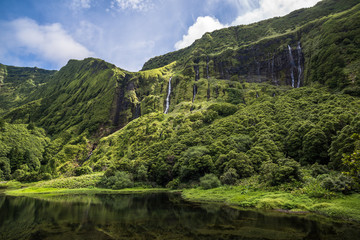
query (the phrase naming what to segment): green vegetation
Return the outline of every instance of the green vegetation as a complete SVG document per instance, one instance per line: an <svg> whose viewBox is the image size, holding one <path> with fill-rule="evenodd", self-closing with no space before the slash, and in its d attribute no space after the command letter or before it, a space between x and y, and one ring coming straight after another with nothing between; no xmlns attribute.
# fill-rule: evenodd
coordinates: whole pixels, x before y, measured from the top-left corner
<svg viewBox="0 0 360 240"><path fill-rule="evenodd" d="M122 189L130 187L165 187L184 190L184 196L190 199L219 201L246 207L271 208L312 211L358 219L354 214L360 212L355 206L360 188L360 114L360 84L359 80L360 62L360 5L357 0L345 1L323 0L313 8L298 10L282 18L276 18L245 26L232 27L205 34L190 47L149 60L141 72L131 73L99 59L70 60L60 71L48 71L35 68L20 68L0 65L0 175L1 187L32 186L17 193L44 192L65 192L69 189L96 189L100 187L111 189ZM170 106L168 115L164 111L170 76L171 80ZM296 67L291 66L288 51L292 53ZM297 76L292 83L291 74Z"/></svg>
<svg viewBox="0 0 360 240"><path fill-rule="evenodd" d="M338 195L330 199L321 199L311 198L306 195L282 192L283 191L260 191L247 186L238 186L234 187L223 187L206 190L196 188L185 190L183 190L182 194L184 198L191 201L208 202L219 202L241 207L251 207L263 209L284 210L291 210L291 212L308 211L322 214L334 217L351 219L359 221L360 208L359 206L360 194L355 194L346 196Z"/></svg>

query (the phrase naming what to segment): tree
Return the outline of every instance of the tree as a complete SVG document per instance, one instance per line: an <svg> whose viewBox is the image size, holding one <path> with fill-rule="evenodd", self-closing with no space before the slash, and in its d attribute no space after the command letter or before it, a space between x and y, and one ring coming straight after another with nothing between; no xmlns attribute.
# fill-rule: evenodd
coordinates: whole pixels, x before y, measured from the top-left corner
<svg viewBox="0 0 360 240"><path fill-rule="evenodd" d="M10 177L11 170L10 167L9 159L5 157L0 157L0 180L8 180Z"/></svg>
<svg viewBox="0 0 360 240"><path fill-rule="evenodd" d="M356 188L360 188L360 135L358 134L353 134L351 138L355 140L356 140L356 144L355 151L351 154L345 154L343 160L342 158L342 162L346 169L344 173L352 178L356 184Z"/></svg>
<svg viewBox="0 0 360 240"><path fill-rule="evenodd" d="M275 163L271 162L271 161L263 163L260 169L260 180L274 186L280 185L284 183L288 183L292 182L299 181L301 180L300 165L299 163L292 159L286 158L282 158L284 159L280 159Z"/></svg>
<svg viewBox="0 0 360 240"><path fill-rule="evenodd" d="M5 131L5 120L1 118L0 119L0 131Z"/></svg>
<svg viewBox="0 0 360 240"><path fill-rule="evenodd" d="M303 153L301 158L300 161L302 165L308 164L312 164L316 162L322 164L327 164L328 162L328 156L327 151L328 149L327 138L324 132L319 128L312 128L311 130L304 135L302 148Z"/></svg>
<svg viewBox="0 0 360 240"><path fill-rule="evenodd" d="M207 174L200 178L200 186L204 189L209 189L219 187L221 185L220 181L216 175L212 174Z"/></svg>
<svg viewBox="0 0 360 240"><path fill-rule="evenodd" d="M224 184L230 185L234 185L235 184L237 179L238 179L238 175L235 169L233 168L229 168L220 178L221 182Z"/></svg>

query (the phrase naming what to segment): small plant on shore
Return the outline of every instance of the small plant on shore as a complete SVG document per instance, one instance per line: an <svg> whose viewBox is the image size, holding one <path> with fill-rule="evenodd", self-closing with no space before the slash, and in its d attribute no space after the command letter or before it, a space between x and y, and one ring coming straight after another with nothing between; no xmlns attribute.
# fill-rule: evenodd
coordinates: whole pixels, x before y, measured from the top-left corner
<svg viewBox="0 0 360 240"><path fill-rule="evenodd" d="M200 178L200 186L204 189L209 189L218 187L222 184L221 183L217 176L213 174L207 174Z"/></svg>
<svg viewBox="0 0 360 240"><path fill-rule="evenodd" d="M93 172L91 168L92 167L86 166L81 166L83 167L79 167L75 169L75 175L78 176L89 174L91 174Z"/></svg>
<svg viewBox="0 0 360 240"><path fill-rule="evenodd" d="M113 189L120 189L132 187L134 186L134 183L131 174L121 171L117 171L113 174L115 175L108 176L105 173L99 184L102 186Z"/></svg>
<svg viewBox="0 0 360 240"><path fill-rule="evenodd" d="M234 185L236 182L238 178L238 173L237 175L236 169L232 168L229 168L220 178L221 182L224 184L230 185Z"/></svg>

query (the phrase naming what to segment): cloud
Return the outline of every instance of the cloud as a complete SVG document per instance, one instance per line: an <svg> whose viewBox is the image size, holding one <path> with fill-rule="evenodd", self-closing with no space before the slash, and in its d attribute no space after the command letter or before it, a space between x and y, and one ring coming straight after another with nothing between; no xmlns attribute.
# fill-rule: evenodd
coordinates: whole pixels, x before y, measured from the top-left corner
<svg viewBox="0 0 360 240"><path fill-rule="evenodd" d="M253 23L259 21L270 18L278 16L283 16L297 9L314 6L320 0L305 0L301 1L297 0L259 0L259 7L251 10L242 15L237 17L232 23L231 25L236 25ZM250 5L251 0L246 0L245 3Z"/></svg>
<svg viewBox="0 0 360 240"><path fill-rule="evenodd" d="M277 16L283 16L297 9L314 6L314 5L321 0L305 0L301 1L297 0L261 0L257 1L251 0L245 0L241 1L237 0L209 0L210 3L215 4L221 4L221 1L225 1L237 9L239 15L230 25L231 26L253 23L259 21ZM174 46L176 50L189 46L197 39L201 38L204 33L227 27L230 26L229 25L223 24L216 18L208 16L203 17L198 17L195 23L188 28L187 34L183 36L182 40L178 41Z"/></svg>
<svg viewBox="0 0 360 240"><path fill-rule="evenodd" d="M16 51L20 59L22 55L24 58L28 55L32 55L36 58L42 61L49 61L55 66L59 67L64 65L70 59L80 59L91 56L92 54L89 50L76 41L62 28L61 24L57 23L46 25L39 25L34 20L27 18L22 18L6 23L7 27L5 28L6 34L5 40L11 40L11 42L5 42L5 51L9 53L6 55L12 55L10 51Z"/></svg>
<svg viewBox="0 0 360 240"><path fill-rule="evenodd" d="M184 48L190 45L197 39L201 38L204 33L209 32L226 27L226 25L221 24L218 19L208 16L204 16L206 17L198 17L196 21L193 25L189 27L187 34L183 36L182 40L179 41L175 43L175 49L177 50L183 48Z"/></svg>
<svg viewBox="0 0 360 240"><path fill-rule="evenodd" d="M112 9L127 10L127 9L141 11L146 11L152 8L153 5L151 1L149 0L113 0L111 3L111 7Z"/></svg>
<svg viewBox="0 0 360 240"><path fill-rule="evenodd" d="M91 1L93 0L71 0L71 2L69 6L72 10L77 11L81 9L89 9L91 6Z"/></svg>

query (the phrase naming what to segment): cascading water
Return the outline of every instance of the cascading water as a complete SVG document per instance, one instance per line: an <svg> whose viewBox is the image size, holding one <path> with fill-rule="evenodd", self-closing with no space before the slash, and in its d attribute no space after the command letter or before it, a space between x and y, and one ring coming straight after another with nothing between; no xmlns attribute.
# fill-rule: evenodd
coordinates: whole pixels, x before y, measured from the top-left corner
<svg viewBox="0 0 360 240"><path fill-rule="evenodd" d="M297 88L301 87L300 86L301 78L302 71L301 64L301 57L302 51L300 42L298 42L297 50L298 52L298 77Z"/></svg>
<svg viewBox="0 0 360 240"><path fill-rule="evenodd" d="M271 63L271 71L272 81L276 84L274 85L278 85L277 81L274 76L274 60L275 56L273 56Z"/></svg>
<svg viewBox="0 0 360 240"><path fill-rule="evenodd" d="M291 73L292 85L293 89L295 87L295 83L293 69L295 65L292 53L292 50L289 44L288 46L289 54L291 66Z"/></svg>
<svg viewBox="0 0 360 240"><path fill-rule="evenodd" d="M166 100L166 107L164 113L165 114L167 114L169 109L170 102L168 101L170 101L171 87L171 83L172 77L170 77L168 87L168 92Z"/></svg>
<svg viewBox="0 0 360 240"><path fill-rule="evenodd" d="M209 60L207 56L207 58L206 61L207 59L206 63L206 67L207 79L209 79Z"/></svg>
<svg viewBox="0 0 360 240"><path fill-rule="evenodd" d="M196 101L195 100L196 95L197 91L197 87L195 83L193 86L193 97L192 102Z"/></svg>

